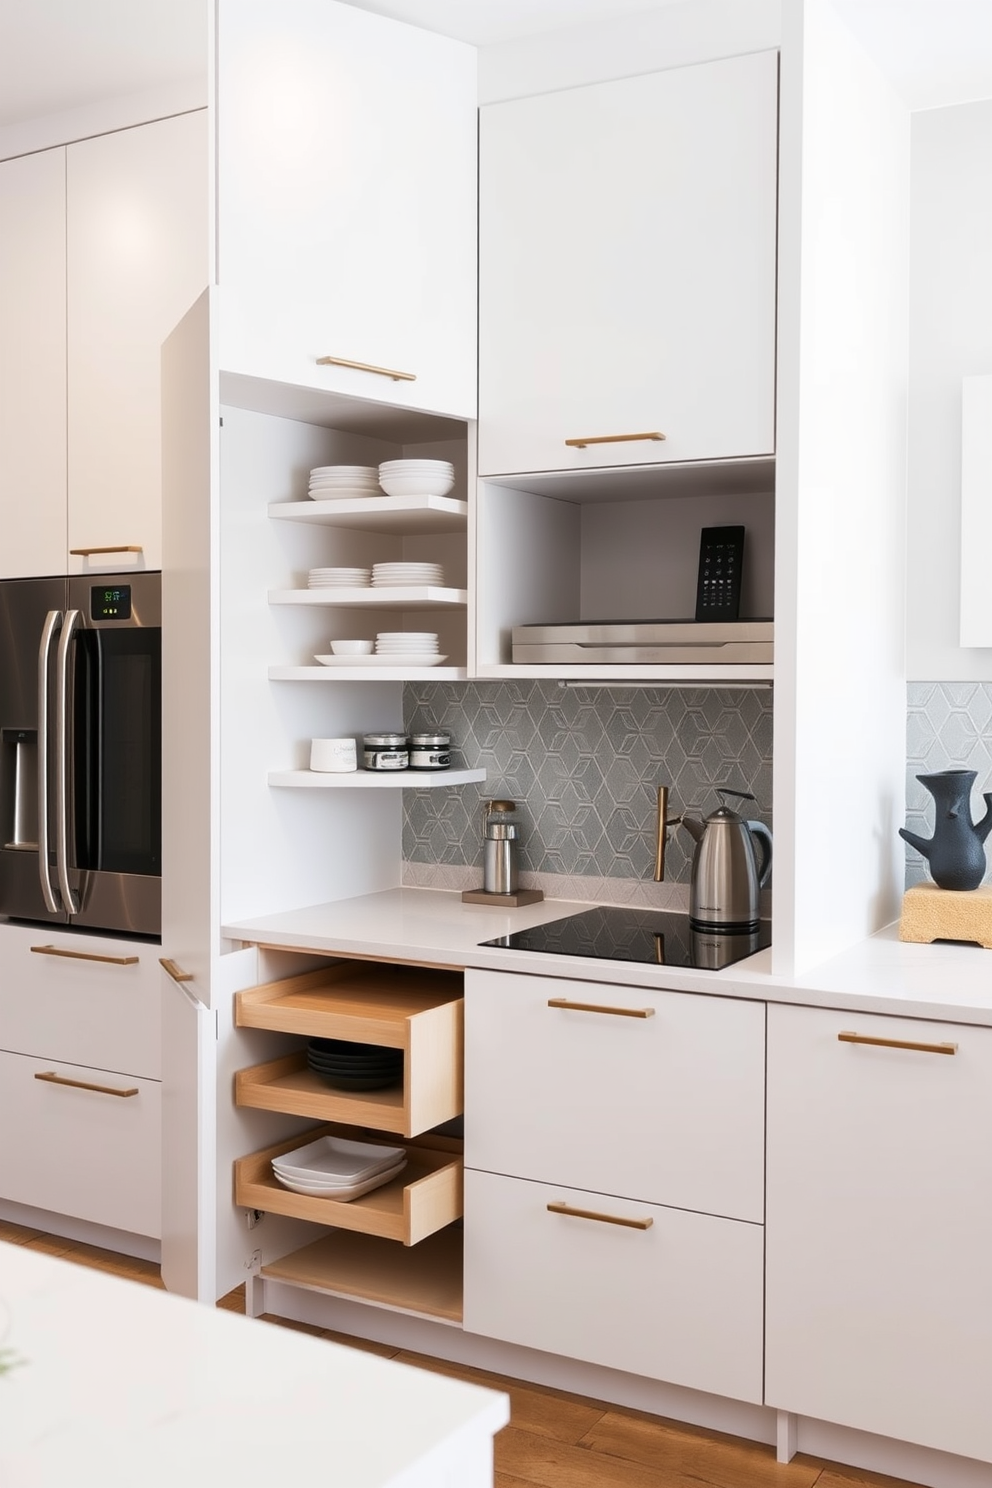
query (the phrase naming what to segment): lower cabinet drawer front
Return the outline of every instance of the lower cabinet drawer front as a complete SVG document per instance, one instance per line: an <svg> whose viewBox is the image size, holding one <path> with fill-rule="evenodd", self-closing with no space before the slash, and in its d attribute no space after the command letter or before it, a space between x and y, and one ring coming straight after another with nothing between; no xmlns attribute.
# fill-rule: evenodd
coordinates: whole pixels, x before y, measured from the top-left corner
<svg viewBox="0 0 992 1488"><path fill-rule="evenodd" d="M159 1083L100 1070L0 1052L0 1198L147 1236L161 1236L161 1108ZM109 1094L80 1085L116 1091L138 1091L133 1095Z"/></svg>
<svg viewBox="0 0 992 1488"><path fill-rule="evenodd" d="M476 1171L465 1170L465 1240L464 1327L468 1331L748 1402L762 1400L763 1294L763 1231L761 1226ZM598 1214L652 1223L643 1229L548 1211L548 1204L561 1204Z"/></svg>

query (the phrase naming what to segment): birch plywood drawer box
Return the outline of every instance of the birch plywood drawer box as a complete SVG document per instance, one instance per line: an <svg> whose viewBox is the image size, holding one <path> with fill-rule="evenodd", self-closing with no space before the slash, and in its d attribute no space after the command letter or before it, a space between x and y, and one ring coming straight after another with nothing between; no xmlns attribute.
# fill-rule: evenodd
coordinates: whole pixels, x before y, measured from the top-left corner
<svg viewBox="0 0 992 1488"><path fill-rule="evenodd" d="M461 1114L463 1103L463 981L460 973L346 961L238 993L235 1016L236 1026L382 1046L403 1051L403 1076L400 1084L383 1089L346 1091L332 1088L308 1067L306 1048L238 1072L235 1083L236 1104L359 1126L412 1138Z"/></svg>

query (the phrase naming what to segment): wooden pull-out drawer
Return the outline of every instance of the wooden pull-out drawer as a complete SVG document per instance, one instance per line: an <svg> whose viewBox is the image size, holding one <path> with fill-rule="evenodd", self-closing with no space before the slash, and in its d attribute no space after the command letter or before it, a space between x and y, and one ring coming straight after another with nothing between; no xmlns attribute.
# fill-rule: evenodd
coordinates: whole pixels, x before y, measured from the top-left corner
<svg viewBox="0 0 992 1488"><path fill-rule="evenodd" d="M4 1053L0 1057L0 1189L4 1199L142 1235L157 1237L161 1234L161 1112L160 1083L99 1069Z"/></svg>
<svg viewBox="0 0 992 1488"><path fill-rule="evenodd" d="M761 1227L604 1195L466 1170L464 1327L468 1331L741 1400L762 1401L763 1232Z"/></svg>

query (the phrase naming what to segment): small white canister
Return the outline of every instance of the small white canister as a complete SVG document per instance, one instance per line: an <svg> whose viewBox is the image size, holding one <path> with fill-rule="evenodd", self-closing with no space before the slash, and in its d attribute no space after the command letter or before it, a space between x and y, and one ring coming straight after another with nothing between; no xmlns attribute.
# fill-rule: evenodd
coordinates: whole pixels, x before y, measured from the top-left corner
<svg viewBox="0 0 992 1488"><path fill-rule="evenodd" d="M310 768L313 771L326 772L353 772L357 770L357 749L355 737L343 737L341 738L316 738L311 740Z"/></svg>

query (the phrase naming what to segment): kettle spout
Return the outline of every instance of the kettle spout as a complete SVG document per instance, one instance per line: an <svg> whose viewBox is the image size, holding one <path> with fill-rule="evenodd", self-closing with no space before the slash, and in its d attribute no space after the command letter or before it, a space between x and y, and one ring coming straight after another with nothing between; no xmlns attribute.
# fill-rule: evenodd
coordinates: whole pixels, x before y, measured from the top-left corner
<svg viewBox="0 0 992 1488"><path fill-rule="evenodd" d="M702 838L704 830L704 824L699 820L683 816L681 824L692 836L697 844Z"/></svg>

